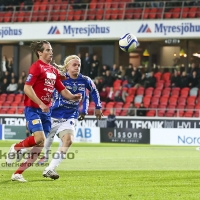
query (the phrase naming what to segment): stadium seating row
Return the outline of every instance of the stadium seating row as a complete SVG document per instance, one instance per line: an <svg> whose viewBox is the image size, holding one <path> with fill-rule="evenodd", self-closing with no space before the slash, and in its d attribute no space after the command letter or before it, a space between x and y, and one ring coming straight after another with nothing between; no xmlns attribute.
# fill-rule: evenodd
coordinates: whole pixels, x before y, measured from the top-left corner
<svg viewBox="0 0 200 200"><path fill-rule="evenodd" d="M41 21L64 21L95 20L107 20L130 19L159 19L164 18L168 19L173 18L200 18L200 7L186 7L165 9L163 8L144 8L146 9L138 8L133 8L127 7L127 4L121 0L121 2L103 3L91 2L88 8L84 9L73 9L72 5L65 2L61 4L50 4L47 2L39 3L41 2L36 2L33 6L31 11L25 11L21 9L20 11L16 11L12 12L13 11L0 12L0 22L18 22Z"/></svg>
<svg viewBox="0 0 200 200"><path fill-rule="evenodd" d="M122 88L127 91L129 95L126 98L126 103L120 102L102 102L103 110L105 116L109 115L111 108L114 108L116 115L121 116L126 116L128 108L133 101L135 107L139 109L141 102L148 109L147 116L165 116L170 117L174 116L187 117L198 117L200 110L200 92L198 88L182 88L184 89L176 88L162 88L156 87L155 89L150 87L146 89L142 87L137 88L131 87L133 88ZM23 94L0 94L0 114L6 114L23 113ZM94 113L95 106L94 102L90 102L88 113L89 115L93 115ZM119 79L114 83L115 87L119 82Z"/></svg>

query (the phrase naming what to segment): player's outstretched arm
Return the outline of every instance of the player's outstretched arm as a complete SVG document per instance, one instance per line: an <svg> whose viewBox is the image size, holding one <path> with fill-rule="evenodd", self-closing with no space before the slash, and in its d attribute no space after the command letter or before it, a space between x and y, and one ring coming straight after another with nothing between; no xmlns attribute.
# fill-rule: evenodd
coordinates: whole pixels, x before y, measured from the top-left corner
<svg viewBox="0 0 200 200"><path fill-rule="evenodd" d="M24 93L33 101L37 104L38 104L40 108L41 108L43 112L49 112L49 107L47 106L38 98L33 89L32 86L28 85L25 84L24 89Z"/></svg>
<svg viewBox="0 0 200 200"><path fill-rule="evenodd" d="M65 99L77 101L81 101L82 97L82 95L80 93L76 94L73 95L69 90L65 89L61 91L61 94Z"/></svg>

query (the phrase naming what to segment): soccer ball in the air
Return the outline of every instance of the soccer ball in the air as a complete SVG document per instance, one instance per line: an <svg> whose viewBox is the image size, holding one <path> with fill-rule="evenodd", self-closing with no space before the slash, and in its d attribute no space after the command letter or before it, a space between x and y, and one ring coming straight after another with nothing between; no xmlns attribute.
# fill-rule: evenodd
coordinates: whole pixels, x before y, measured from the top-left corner
<svg viewBox="0 0 200 200"><path fill-rule="evenodd" d="M131 52L136 49L139 45L138 41L135 35L134 35L130 33L128 33L124 34L121 38L120 36L119 42L119 45L120 49L121 49L126 52Z"/></svg>

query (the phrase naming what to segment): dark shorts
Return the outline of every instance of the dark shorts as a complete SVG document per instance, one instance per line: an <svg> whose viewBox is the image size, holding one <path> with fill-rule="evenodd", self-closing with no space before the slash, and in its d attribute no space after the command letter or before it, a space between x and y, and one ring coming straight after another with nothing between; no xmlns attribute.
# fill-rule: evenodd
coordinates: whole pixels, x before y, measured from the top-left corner
<svg viewBox="0 0 200 200"><path fill-rule="evenodd" d="M51 110L49 113L41 112L43 111L39 108L27 107L25 107L24 114L25 112L25 116L27 123L28 130L32 133L36 132L37 131L44 131L46 138L51 129Z"/></svg>

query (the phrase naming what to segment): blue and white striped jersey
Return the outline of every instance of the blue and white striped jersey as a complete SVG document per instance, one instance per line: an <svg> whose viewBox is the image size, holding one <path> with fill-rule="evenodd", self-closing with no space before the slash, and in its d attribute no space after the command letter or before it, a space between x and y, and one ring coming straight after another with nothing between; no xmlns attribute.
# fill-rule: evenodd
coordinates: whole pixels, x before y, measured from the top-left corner
<svg viewBox="0 0 200 200"><path fill-rule="evenodd" d="M67 89L73 94L81 93L82 94L82 98L83 108L81 113L86 114L88 109L89 103L89 97L87 93L87 89L89 91L96 106L96 109L100 109L102 107L101 104L99 93L93 81L87 76L80 74L79 75L77 79L71 79L67 72L66 75L66 79L62 81L66 88ZM73 118L77 119L79 115L79 107L80 102L78 101L74 101L65 99L61 94L60 95L56 89L53 94L52 116L53 118L62 119L60 118L67 119Z"/></svg>

